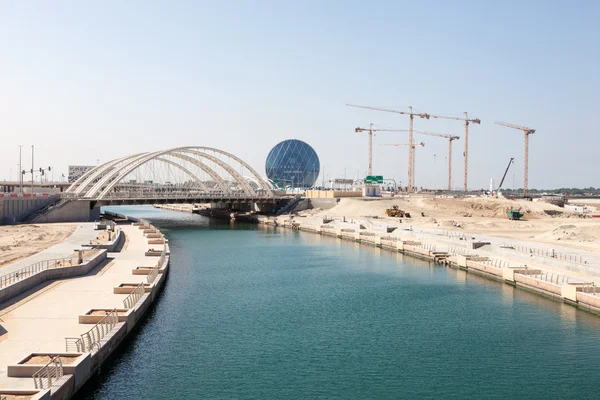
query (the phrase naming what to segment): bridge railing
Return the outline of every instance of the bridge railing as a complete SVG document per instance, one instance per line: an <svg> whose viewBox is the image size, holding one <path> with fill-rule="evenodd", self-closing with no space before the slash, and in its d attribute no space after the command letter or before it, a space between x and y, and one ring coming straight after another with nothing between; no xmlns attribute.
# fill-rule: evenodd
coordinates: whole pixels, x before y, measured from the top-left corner
<svg viewBox="0 0 600 400"><path fill-rule="evenodd" d="M269 199L274 197L264 191L256 191L256 195L249 195L242 191L223 192L203 191L156 191L126 191L112 192L100 198L92 197L85 197L85 194L63 193L62 197L66 199L112 200L141 199L200 199L204 198L209 199ZM294 197L289 195L277 197Z"/></svg>

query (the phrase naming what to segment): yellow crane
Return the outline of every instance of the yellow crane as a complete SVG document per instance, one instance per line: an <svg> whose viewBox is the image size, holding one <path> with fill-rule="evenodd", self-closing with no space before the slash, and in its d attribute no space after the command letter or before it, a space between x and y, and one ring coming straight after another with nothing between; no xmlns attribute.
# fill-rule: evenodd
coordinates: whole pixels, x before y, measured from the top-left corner
<svg viewBox="0 0 600 400"><path fill-rule="evenodd" d="M403 143L399 144L380 144L380 146L410 146L410 144L408 143ZM413 147L425 147L425 143L423 142L419 143L417 143L413 144Z"/></svg>
<svg viewBox="0 0 600 400"><path fill-rule="evenodd" d="M436 133L429 132L415 131L416 133L448 139L448 190L451 191L452 189L452 142L459 139L461 137L452 135Z"/></svg>
<svg viewBox="0 0 600 400"><path fill-rule="evenodd" d="M355 128L355 132L368 132L369 136L368 157L368 176L372 176L372 155L373 133L373 124L371 123L369 128L363 128L359 127Z"/></svg>
<svg viewBox="0 0 600 400"><path fill-rule="evenodd" d="M464 117L455 117L434 115L430 115L431 118L442 119L457 120L464 121L464 154L463 152L464 160L464 181L463 190L466 192L468 189L468 144L469 124L472 123L479 124L481 123L480 119L472 119L468 117L468 113L464 111Z"/></svg>
<svg viewBox="0 0 600 400"><path fill-rule="evenodd" d="M534 134L537 130L530 128L504 122L495 122L496 124L514 129L520 130L524 132L524 195L527 195L528 191L528 169L529 147L529 135Z"/></svg>
<svg viewBox="0 0 600 400"><path fill-rule="evenodd" d="M459 139L461 137L450 135L444 134L413 130L414 134L415 133L445 138L449 140L448 149L448 190L452 190L451 187L452 161L452 141ZM371 125L371 129L374 133L375 131L396 132L407 132L407 130L401 129L372 129L372 123Z"/></svg>
<svg viewBox="0 0 600 400"><path fill-rule="evenodd" d="M415 116L422 118L429 119L429 114L425 113L414 113L412 107L409 107L409 112L396 110L366 106L357 105L351 104L346 104L346 106L366 109L385 112L395 113L405 115L409 115L410 119L409 123L409 127L408 166L408 187L409 191L414 191L415 186L414 183L414 165L415 167L414 158L414 151L413 122Z"/></svg>

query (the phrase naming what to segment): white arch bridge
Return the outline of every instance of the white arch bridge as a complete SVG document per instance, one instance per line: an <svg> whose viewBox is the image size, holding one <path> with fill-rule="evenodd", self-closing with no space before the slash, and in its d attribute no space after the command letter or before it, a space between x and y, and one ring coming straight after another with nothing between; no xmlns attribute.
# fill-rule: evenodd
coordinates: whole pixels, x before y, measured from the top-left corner
<svg viewBox="0 0 600 400"><path fill-rule="evenodd" d="M169 203L211 203L256 205L267 204L275 204L290 197L278 190L244 161L232 154L215 148L198 146L187 146L152 152L135 154L109 161L88 171L69 187L63 194L62 199L69 201L76 200L89 201L92 207L104 205Z"/></svg>

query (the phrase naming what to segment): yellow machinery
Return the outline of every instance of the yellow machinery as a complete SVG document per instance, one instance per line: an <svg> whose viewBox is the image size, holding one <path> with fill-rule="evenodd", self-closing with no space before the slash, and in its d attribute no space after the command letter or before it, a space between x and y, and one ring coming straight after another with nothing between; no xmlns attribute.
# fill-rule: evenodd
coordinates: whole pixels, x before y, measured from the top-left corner
<svg viewBox="0 0 600 400"><path fill-rule="evenodd" d="M386 209L386 215L390 217L397 217L401 218L404 217L411 218L410 213L406 212L405 211L398 208L399 207L395 205L390 208Z"/></svg>

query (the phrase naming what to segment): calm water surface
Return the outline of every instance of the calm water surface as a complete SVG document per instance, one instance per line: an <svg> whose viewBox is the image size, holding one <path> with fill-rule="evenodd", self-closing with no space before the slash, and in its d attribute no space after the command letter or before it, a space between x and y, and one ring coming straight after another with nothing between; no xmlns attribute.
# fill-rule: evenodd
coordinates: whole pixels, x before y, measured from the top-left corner
<svg viewBox="0 0 600 400"><path fill-rule="evenodd" d="M304 233L211 221L194 215L131 207L120 211L149 218L161 227L171 242L171 270L164 292L137 334L126 344L81 395L82 399L303 399L318 398L359 399L434 398L440 399L519 398L561 399L568 398L599 398L596 381L600 375L600 319L573 308L512 287L389 252Z"/></svg>

